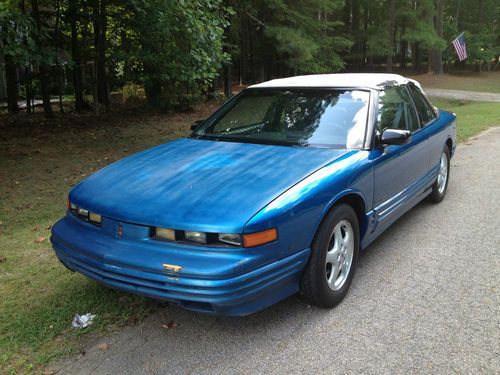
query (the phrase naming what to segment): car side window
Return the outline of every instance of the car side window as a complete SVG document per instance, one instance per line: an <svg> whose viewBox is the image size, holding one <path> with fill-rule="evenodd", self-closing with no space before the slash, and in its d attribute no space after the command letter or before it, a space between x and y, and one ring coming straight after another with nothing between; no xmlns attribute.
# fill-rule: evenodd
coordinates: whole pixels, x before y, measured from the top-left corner
<svg viewBox="0 0 500 375"><path fill-rule="evenodd" d="M409 88L414 100L415 106L417 110L420 121L420 125L423 127L431 121L437 117L434 110L425 98L421 91L416 87L411 84Z"/></svg>
<svg viewBox="0 0 500 375"><path fill-rule="evenodd" d="M379 97L377 123L378 131L381 132L388 128L394 129L409 130L413 132L419 129L420 127L412 102L410 95L406 88L403 86L393 86L385 89L379 93Z"/></svg>

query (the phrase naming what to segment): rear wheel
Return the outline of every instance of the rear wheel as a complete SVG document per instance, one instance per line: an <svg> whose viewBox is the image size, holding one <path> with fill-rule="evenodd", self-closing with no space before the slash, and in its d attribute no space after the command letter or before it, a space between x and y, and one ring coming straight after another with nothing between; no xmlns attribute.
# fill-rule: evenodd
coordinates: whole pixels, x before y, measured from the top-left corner
<svg viewBox="0 0 500 375"><path fill-rule="evenodd" d="M311 249L311 255L301 281L301 293L309 303L324 307L332 307L339 303L346 295L352 281L355 271L359 254L359 227L356 213L348 204L339 204L329 212L321 224L315 236Z"/></svg>
<svg viewBox="0 0 500 375"><path fill-rule="evenodd" d="M432 202L438 203L442 201L445 197L448 184L449 177L450 155L449 149L446 144L441 155L438 175L436 181L432 187L432 191L429 197Z"/></svg>

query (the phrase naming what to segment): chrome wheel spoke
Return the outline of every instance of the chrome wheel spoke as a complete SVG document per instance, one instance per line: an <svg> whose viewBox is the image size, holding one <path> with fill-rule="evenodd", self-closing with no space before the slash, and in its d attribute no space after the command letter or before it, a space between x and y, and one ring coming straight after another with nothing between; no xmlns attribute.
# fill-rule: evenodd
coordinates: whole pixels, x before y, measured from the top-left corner
<svg viewBox="0 0 500 375"><path fill-rule="evenodd" d="M327 251L326 263L329 264L333 264L337 263L338 252L333 250L328 252Z"/></svg>
<svg viewBox="0 0 500 375"><path fill-rule="evenodd" d="M338 264L332 264L332 268L331 269L330 274L327 280L330 287L333 287L336 280L337 280L340 269L338 266Z"/></svg>

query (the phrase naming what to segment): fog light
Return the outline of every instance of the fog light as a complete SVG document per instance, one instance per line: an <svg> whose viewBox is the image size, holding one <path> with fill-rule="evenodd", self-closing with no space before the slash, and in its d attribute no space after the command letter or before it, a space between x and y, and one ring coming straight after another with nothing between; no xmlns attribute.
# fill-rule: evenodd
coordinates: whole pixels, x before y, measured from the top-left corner
<svg viewBox="0 0 500 375"><path fill-rule="evenodd" d="M192 231L184 231L185 239L191 241L200 243L205 244L207 243L207 237L206 233L202 232Z"/></svg>
<svg viewBox="0 0 500 375"><path fill-rule="evenodd" d="M176 241L175 230L171 229L156 227L155 230L155 237L156 237L173 241Z"/></svg>

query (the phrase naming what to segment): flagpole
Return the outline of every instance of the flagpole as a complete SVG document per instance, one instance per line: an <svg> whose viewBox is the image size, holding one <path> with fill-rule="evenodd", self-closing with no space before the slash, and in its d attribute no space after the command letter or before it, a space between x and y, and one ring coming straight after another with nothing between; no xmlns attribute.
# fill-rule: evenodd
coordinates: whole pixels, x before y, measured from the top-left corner
<svg viewBox="0 0 500 375"><path fill-rule="evenodd" d="M451 45L453 42L454 41L460 37L460 36L464 35L464 32L463 32L460 34L450 42L449 42L447 46Z"/></svg>

